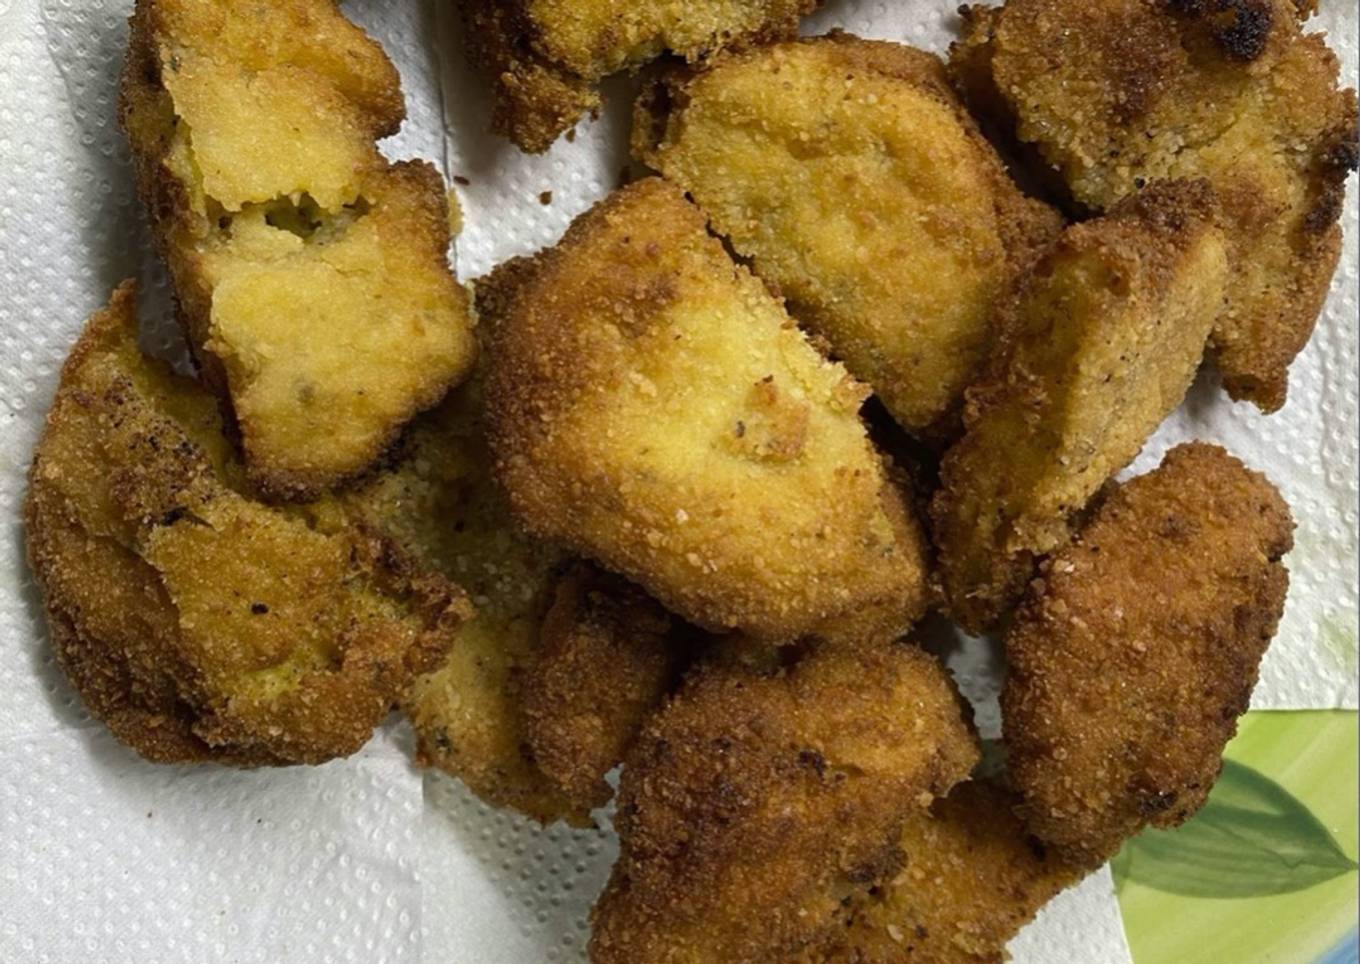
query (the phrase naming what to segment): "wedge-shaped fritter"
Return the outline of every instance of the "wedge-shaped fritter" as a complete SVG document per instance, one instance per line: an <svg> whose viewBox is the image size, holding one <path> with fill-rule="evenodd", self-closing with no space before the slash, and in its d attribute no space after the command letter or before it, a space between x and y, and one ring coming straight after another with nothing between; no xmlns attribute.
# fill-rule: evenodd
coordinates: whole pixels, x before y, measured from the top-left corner
<svg viewBox="0 0 1360 964"><path fill-rule="evenodd" d="M134 288L120 287L109 308L93 317L63 371L58 393L32 467L26 513L29 558L43 592L58 658L92 714L105 721L119 738L153 761L212 760L247 765L318 762L357 751L416 676L438 662L467 609L455 586L436 576L413 577L392 545L346 526L329 533L315 531L299 516L251 502L237 491L245 475L223 436L213 396L137 352Z"/></svg>
<svg viewBox="0 0 1360 964"><path fill-rule="evenodd" d="M844 927L842 903L896 877L904 864L899 840L904 822L968 773L978 756L976 741L963 718L961 700L941 666L910 644L883 644L869 648L823 645L784 668L763 671L733 659L698 666L672 701L648 723L624 765L617 820L622 853L593 915L592 960L600 964L707 964L714 961L787 962Z"/></svg>
<svg viewBox="0 0 1360 964"><path fill-rule="evenodd" d="M402 545L418 562L467 588L475 609L440 666L417 681L403 707L415 728L419 761L452 774L493 805L511 807L543 822L589 823L589 811L610 799L603 776L617 764L640 726L642 714L659 703L670 680L668 668L681 651L668 641L671 621L658 604L621 580L604 581L602 573L519 531L490 475L490 457L484 437L481 371L477 371L440 406L417 420L397 451L395 463L358 488L329 501L324 510L332 518L356 520ZM484 324L495 323L494 288L478 302Z"/></svg>
<svg viewBox="0 0 1360 964"><path fill-rule="evenodd" d="M1149 435L1182 400L1201 359L1209 329L1222 304L1228 274L1222 233L1214 224L1213 194L1202 181L1152 185L1101 219L1071 227L1022 284L998 321L1001 341L990 372L968 392L965 414L966 435L949 450L941 466L941 487L931 503L935 539L951 615L974 632L994 627L1021 596L1037 559L1064 544L1072 519L1110 478L1134 458Z"/></svg>
<svg viewBox="0 0 1360 964"><path fill-rule="evenodd" d="M474 348L465 294L447 267L448 215L442 179L423 162L389 164L378 151L374 139L395 132L404 116L397 74L378 46L342 16L332 0L290 0L268 4L237 0L138 0L123 81L121 115L136 158L140 193L151 215L153 233L172 275L183 324L205 380L234 416L251 481L270 497L304 498L356 475L377 458L409 417L437 402L469 366Z"/></svg>
<svg viewBox="0 0 1360 964"><path fill-rule="evenodd" d="M754 272L788 298L791 315L823 337L853 375L866 382L898 421L910 430L925 430L953 411L990 345L992 309L1012 280L1062 227L1056 211L1023 197L958 100L937 57L910 47L837 34L727 56L696 76L677 76L640 104L635 130L635 154L688 191L739 254L752 258Z"/></svg>
<svg viewBox="0 0 1360 964"><path fill-rule="evenodd" d="M1001 701L1011 776L1025 798L1024 813L1031 830L1046 841L1099 862L1113 855L1125 839L1148 825L1167 827L1182 823L1202 806L1222 767L1222 753L1250 699L1262 657L1276 629L1286 597L1289 575L1280 558L1292 547L1293 524L1288 507L1270 482L1215 446L1195 442L1173 449L1158 469L1115 490L1076 542L1049 561L1004 642L1010 669Z"/></svg>
<svg viewBox="0 0 1360 964"><path fill-rule="evenodd" d="M1077 202L1099 212L1157 179L1208 177L1222 200L1232 271L1229 296L1211 341L1227 389L1234 398L1250 400L1269 413L1285 401L1288 365L1309 339L1340 253L1340 218L1346 174L1357 165L1357 110L1354 90L1337 91L1338 62L1319 34L1304 35L1297 17L1311 6L1292 0L1011 0L1001 9L971 8L965 14L965 37L952 51L956 74L973 103L1034 149L1054 169Z"/></svg>
<svg viewBox="0 0 1360 964"><path fill-rule="evenodd" d="M987 781L962 782L928 810L912 810L899 839L904 866L892 880L847 902L842 913L844 922L826 948L804 956L805 964L832 962L836 964L998 964L1007 959L1005 945L1059 892L1077 882L1087 870L1049 850L1029 834L1015 812L1017 796Z"/></svg>
<svg viewBox="0 0 1360 964"><path fill-rule="evenodd" d="M881 613L885 636L902 630L924 607L923 547L916 524L857 417L865 389L811 347L774 298L705 231L703 214L674 187L652 177L621 190L581 218L517 285L505 318L492 337L488 381L490 435L499 474L514 509L530 530L597 560L641 585L677 614L707 629L741 629L763 638L791 640L850 610Z"/></svg>
<svg viewBox="0 0 1360 964"><path fill-rule="evenodd" d="M794 36L800 17L813 9L817 0L692 0L686 3L652 0L623 4L606 0L468 0L463 6L468 54L493 83L492 128L528 152L542 152L586 114L601 107L597 85L606 75L634 69L669 52L693 62L723 48Z"/></svg>

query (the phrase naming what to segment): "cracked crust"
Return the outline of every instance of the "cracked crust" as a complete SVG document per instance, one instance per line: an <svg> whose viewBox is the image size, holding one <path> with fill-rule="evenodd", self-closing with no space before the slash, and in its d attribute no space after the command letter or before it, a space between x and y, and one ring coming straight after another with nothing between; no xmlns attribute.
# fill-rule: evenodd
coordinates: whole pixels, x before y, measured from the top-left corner
<svg viewBox="0 0 1360 964"><path fill-rule="evenodd" d="M621 6L601 0L469 0L463 6L468 57L489 78L493 90L492 131L507 136L523 150L537 154L547 150L558 137L600 106L599 82L609 75L624 70L634 70L667 53L695 62L726 49L766 43L796 35L800 18L815 8L816 0L709 0L682 3L654 0Z"/></svg>
<svg viewBox="0 0 1360 964"><path fill-rule="evenodd" d="M1229 394L1271 413L1285 403L1288 365L1308 341L1341 252L1339 219L1346 177L1357 164L1357 110L1354 90L1338 90L1338 62L1320 34L1304 34L1300 26L1313 4L1271 0L1012 0L1000 9L965 7L963 39L951 50L951 67L972 106L1034 149L1057 173L1076 202L1090 210L1103 211L1155 179L1208 177L1220 197L1233 272L1228 301L1213 333L1212 348Z"/></svg>
<svg viewBox="0 0 1360 964"><path fill-rule="evenodd" d="M674 612L705 629L740 629L768 639L791 640L853 610L882 612L884 636L904 631L925 606L926 552L904 497L891 481L857 414L865 389L810 347L774 299L705 232L703 215L672 186L650 177L621 190L577 220L559 245L541 255L510 296L505 320L492 335L488 376L489 435L500 480L519 519L538 536L559 542L638 583Z"/></svg>
<svg viewBox="0 0 1360 964"><path fill-rule="evenodd" d="M137 751L155 762L215 761L240 765L316 763L357 751L414 678L441 657L466 609L460 592L444 580L413 573L404 556L388 543L352 529L322 535L292 514L253 503L240 494L245 474L226 443L212 395L140 355L136 346L135 289L130 283L118 288L108 309L94 315L64 368L58 393L32 466L26 506L27 554L44 596L59 660L91 713Z"/></svg>
<svg viewBox="0 0 1360 964"><path fill-rule="evenodd" d="M436 403L466 372L474 351L467 297L448 269L448 204L440 175L425 162L387 163L373 142L397 130L404 112L396 71L376 43L345 19L329 0L297 0L269 5L201 0L139 0L131 21L130 47L122 78L119 118L132 144L139 188L159 251L171 270L181 321L204 380L218 395L242 448L252 484L270 498L303 500L357 477L385 450L410 416ZM269 124L290 130L290 137L260 136Z"/></svg>
<svg viewBox="0 0 1360 964"><path fill-rule="evenodd" d="M677 695L648 723L623 768L617 821L622 853L592 916L591 960L599 964L731 960L780 963L827 939L842 926L842 902L896 876L903 864L899 836L914 807L922 809L968 774L979 751L963 715L962 702L947 675L930 656L910 645L881 643L863 647L821 646L785 665L717 658L694 669Z"/></svg>
<svg viewBox="0 0 1360 964"><path fill-rule="evenodd" d="M989 372L967 392L964 436L948 451L941 465L941 486L932 500L931 514L942 579L951 615L972 633L995 628L1023 594L1037 560L1067 542L1070 525L1105 482L1135 457L1147 438L1183 398L1201 361L1209 330L1223 303L1228 269L1212 191L1203 181L1152 185L1104 217L1069 228L1021 284L999 320L1000 341Z"/></svg>
<svg viewBox="0 0 1360 964"><path fill-rule="evenodd" d="M1222 766L1222 752L1248 705L1261 659L1277 627L1287 593L1288 573L1280 558L1292 547L1293 524L1288 507L1270 482L1216 446L1193 442L1170 451L1160 468L1115 490L1074 544L1051 559L1034 585L1005 642L1010 672L1001 700L1011 776L1024 798L1023 813L1032 832L1053 844L1098 863L1113 855L1124 840L1146 826L1171 827L1189 818L1202 806Z"/></svg>
<svg viewBox="0 0 1360 964"><path fill-rule="evenodd" d="M990 346L992 309L1014 279L1056 235L1063 224L1055 210L1023 196L958 99L938 58L915 48L835 34L719 57L703 72L678 72L641 99L635 121L633 154L687 191L739 254L751 258L754 273L788 299L790 313L825 341L856 377L868 383L900 424L917 433L956 419L958 403Z"/></svg>

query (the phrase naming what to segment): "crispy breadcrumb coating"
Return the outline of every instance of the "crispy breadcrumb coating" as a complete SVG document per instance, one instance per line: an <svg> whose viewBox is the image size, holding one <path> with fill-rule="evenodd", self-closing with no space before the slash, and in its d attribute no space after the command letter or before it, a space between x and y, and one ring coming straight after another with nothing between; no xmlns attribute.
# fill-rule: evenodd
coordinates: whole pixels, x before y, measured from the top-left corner
<svg viewBox="0 0 1360 964"><path fill-rule="evenodd" d="M604 0L464 0L467 54L493 84L492 130L507 136L526 152L545 152L559 136L601 105L597 84L606 76L624 70L634 70L668 52L693 62L724 49L795 36L800 17L813 9L817 0L646 0L622 5Z"/></svg>
<svg viewBox="0 0 1360 964"><path fill-rule="evenodd" d="M422 564L467 588L477 612L461 629L442 666L418 680L403 706L415 729L419 762L455 775L490 804L511 807L537 820L589 824L589 812L610 799L603 776L620 762L645 713L660 701L670 681L669 666L681 651L670 638L670 616L641 592L520 531L492 479L483 423L482 375L480 367L443 405L417 419L400 445L393 464L356 489L329 501L340 519L355 519L404 546ZM499 286L479 285L478 309L482 326L494 326L503 308L496 302ZM511 277L525 262L511 262L496 270L497 278Z"/></svg>
<svg viewBox="0 0 1360 964"><path fill-rule="evenodd" d="M579 807L588 810L603 806L613 794L603 777L623 760L646 719L670 692L688 649L682 625L639 588L581 561L556 586L554 601L541 624L538 657L528 671L523 696L528 748L539 768Z"/></svg>
<svg viewBox="0 0 1360 964"><path fill-rule="evenodd" d="M1004 642L1010 670L1001 701L1011 776L1025 798L1024 813L1031 831L1048 842L1099 862L1113 855L1124 840L1146 826L1173 827L1193 815L1205 801L1222 765L1222 752L1248 705L1260 662L1281 617L1289 576L1280 558L1292 547L1293 524L1288 507L1270 482L1216 446L1193 442L1170 451L1160 468L1115 490L1076 542L1048 562Z"/></svg>
<svg viewBox="0 0 1360 964"><path fill-rule="evenodd" d="M842 902L898 875L904 859L898 844L904 820L966 775L978 757L977 743L963 717L962 702L944 670L928 655L911 645L881 643L876 647L821 646L787 667L766 671L729 659L696 667L676 697L648 723L624 765L617 820L622 855L594 912L590 957L596 964L712 961L785 962L841 925Z"/></svg>
<svg viewBox="0 0 1360 964"><path fill-rule="evenodd" d="M806 964L832 962L839 964L999 964L1009 958L1004 947L1057 893L1081 880L1087 869L1047 849L1029 834L1014 811L1019 801L1014 794L988 781L969 781L956 785L947 797L936 801L929 810L911 811L899 839L904 858L901 871L891 880L851 900L843 910L844 924L827 947L805 957Z"/></svg>
<svg viewBox="0 0 1360 964"><path fill-rule="evenodd" d="M289 0L265 4L236 0L138 0L122 84L121 117L136 159L139 187L159 250L170 267L184 327L203 375L233 418L252 483L271 498L309 498L357 475L378 457L411 415L436 403L470 366L474 349L467 298L447 266L448 208L441 177L425 162L387 163L374 141L397 130L404 113L396 71L376 43L343 17L332 0Z"/></svg>
<svg viewBox="0 0 1360 964"><path fill-rule="evenodd" d="M1344 181L1357 162L1357 112L1355 90L1338 91L1338 62L1320 34L1304 34L1299 23L1312 7L1289 0L1010 0L1002 9L964 8L965 35L952 52L955 74L975 108L989 114L1027 143L1057 172L1077 202L1099 212L1154 180L1206 177L1213 183L1223 207L1232 273L1227 304L1213 332L1212 346L1228 392L1270 413L1285 401L1288 365L1310 336L1338 259Z"/></svg>
<svg viewBox="0 0 1360 964"><path fill-rule="evenodd" d="M893 485L857 414L865 389L809 345L775 300L705 232L703 215L672 186L650 177L624 188L576 221L559 246L542 254L516 286L504 321L492 335L488 375L489 432L499 477L519 518L537 535L566 545L635 581L679 615L707 629L739 629L768 639L792 639L854 609L882 612L884 637L900 632L923 610L926 595L924 546L903 494Z"/></svg>
<svg viewBox="0 0 1360 964"><path fill-rule="evenodd" d="M788 298L790 314L826 340L852 374L866 382L903 427L920 432L952 413L990 345L992 308L1015 277L1061 229L1061 218L1050 207L1023 197L953 91L938 57L909 47L836 34L722 57L701 74L676 76L640 104L634 134L634 155L688 191L738 253L751 258L753 272Z"/></svg>
<svg viewBox="0 0 1360 964"><path fill-rule="evenodd" d="M1222 233L1215 225L1212 193L1203 181L1153 185L1118 206L1106 217L1071 227L1023 283L998 322L1001 342L990 371L967 395L965 436L949 450L941 465L941 487L932 501L932 515L942 578L952 616L973 633L995 627L1023 593L1037 559L1064 544L1071 522L1102 485L1135 457L1150 434L1182 400L1201 360L1208 332L1222 304L1228 271Z"/></svg>
<svg viewBox="0 0 1360 964"><path fill-rule="evenodd" d="M226 442L212 395L138 353L134 286L126 283L91 321L69 358L31 472L26 512L29 559L43 592L59 660L92 714L148 759L164 762L211 760L242 765L316 763L357 751L415 677L438 661L466 612L466 601L453 585L437 576L414 575L405 557L389 543L349 527L326 533L315 531L298 515L252 502L238 493L245 475Z"/></svg>

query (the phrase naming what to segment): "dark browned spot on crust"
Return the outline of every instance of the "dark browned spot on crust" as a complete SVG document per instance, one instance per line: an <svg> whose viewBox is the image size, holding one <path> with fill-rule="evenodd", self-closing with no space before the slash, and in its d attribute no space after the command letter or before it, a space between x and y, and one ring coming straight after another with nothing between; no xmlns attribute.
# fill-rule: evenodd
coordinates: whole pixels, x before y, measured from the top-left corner
<svg viewBox="0 0 1360 964"><path fill-rule="evenodd" d="M1175 12L1203 20L1217 44L1229 56L1244 63L1259 58L1266 48L1273 23L1273 10L1268 0L1168 0L1168 6Z"/></svg>

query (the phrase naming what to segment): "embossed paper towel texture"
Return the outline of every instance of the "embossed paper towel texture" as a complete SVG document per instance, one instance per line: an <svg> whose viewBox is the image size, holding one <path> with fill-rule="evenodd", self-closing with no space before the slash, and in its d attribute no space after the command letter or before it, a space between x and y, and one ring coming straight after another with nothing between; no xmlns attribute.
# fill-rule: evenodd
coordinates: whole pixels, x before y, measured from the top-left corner
<svg viewBox="0 0 1360 964"><path fill-rule="evenodd" d="M24 472L63 358L84 319L125 275L142 276L150 343L163 349L167 298L162 275L149 253L114 112L116 76L125 40L126 0L0 0L0 493L5 538L0 547L0 760L0 961L526 961L579 959L586 937L585 915L617 848L608 831L543 830L479 803L448 777L416 774L406 762L409 732L392 724L358 757L318 768L250 773L145 765L90 721L51 660L35 592L23 566L20 514ZM1290 605L1255 698L1256 707L1355 706L1356 397L1354 193L1348 195L1346 255L1318 335L1294 368L1290 405L1271 420L1224 401L1206 377L1135 465L1148 469L1170 443L1193 436L1220 440L1281 483L1300 521ZM469 181L461 190L468 227L456 246L460 276L473 278L504 258L552 243L573 216L613 188L626 164L628 80L609 82L605 115L542 157L529 158L483 133L488 108L479 80L466 72L448 10L425 0L363 0L344 8L383 42L402 71L410 117L401 134L383 146L394 156L426 156ZM1021 961L1127 961L1108 876L1102 873L1054 903L1012 948ZM834 26L943 51L954 26L952 2L832 3L812 21L814 32ZM995 662L980 643L967 643L950 659L972 692L985 699L995 690ZM1350 77L1355 74L1356 9L1335 2L1323 17Z"/></svg>

